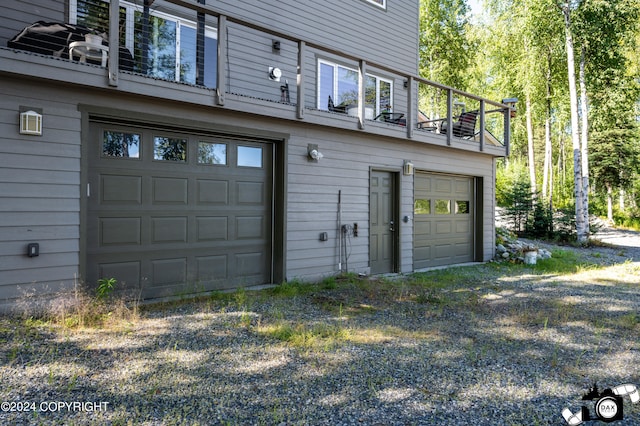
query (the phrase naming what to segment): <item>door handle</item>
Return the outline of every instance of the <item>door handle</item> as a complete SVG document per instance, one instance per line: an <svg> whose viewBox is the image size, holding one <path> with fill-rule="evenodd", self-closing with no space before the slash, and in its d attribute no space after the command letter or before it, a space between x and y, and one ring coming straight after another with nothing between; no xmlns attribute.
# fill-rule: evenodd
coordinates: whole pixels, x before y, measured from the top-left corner
<svg viewBox="0 0 640 426"><path fill-rule="evenodd" d="M389 224L389 230L392 232L396 231L395 230L394 225L394 221L390 221Z"/></svg>

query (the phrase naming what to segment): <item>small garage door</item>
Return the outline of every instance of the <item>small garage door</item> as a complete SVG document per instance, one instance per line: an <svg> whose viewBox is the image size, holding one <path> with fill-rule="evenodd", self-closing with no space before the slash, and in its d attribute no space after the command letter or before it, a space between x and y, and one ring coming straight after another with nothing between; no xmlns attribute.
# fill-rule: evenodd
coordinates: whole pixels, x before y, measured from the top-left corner
<svg viewBox="0 0 640 426"><path fill-rule="evenodd" d="M87 249L86 272L88 283L94 283L101 278L115 278L129 288L141 290L144 298L270 283L272 279L272 170L273 144L262 141L237 139L205 134L186 133L170 129L123 126L93 121L90 126L87 216Z"/></svg>
<svg viewBox="0 0 640 426"><path fill-rule="evenodd" d="M474 206L473 178L468 177L418 172L415 174L414 191L414 269L418 269L474 261L474 232L473 228Z"/></svg>

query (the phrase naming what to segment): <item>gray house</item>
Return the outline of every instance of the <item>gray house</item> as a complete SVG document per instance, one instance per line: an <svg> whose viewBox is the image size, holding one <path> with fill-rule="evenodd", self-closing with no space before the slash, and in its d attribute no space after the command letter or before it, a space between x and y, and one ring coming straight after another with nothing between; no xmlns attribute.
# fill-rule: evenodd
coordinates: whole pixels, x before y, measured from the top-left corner
<svg viewBox="0 0 640 426"><path fill-rule="evenodd" d="M101 278L111 278L149 298L277 283L293 279L309 281L343 272L371 274L406 273L428 267L488 260L494 255L494 188L496 159L508 155L510 105L455 90L418 77L418 0L325 0L321 2L290 0L4 0L0 22L0 305L4 311L25 297L48 298L79 283L94 284Z"/></svg>

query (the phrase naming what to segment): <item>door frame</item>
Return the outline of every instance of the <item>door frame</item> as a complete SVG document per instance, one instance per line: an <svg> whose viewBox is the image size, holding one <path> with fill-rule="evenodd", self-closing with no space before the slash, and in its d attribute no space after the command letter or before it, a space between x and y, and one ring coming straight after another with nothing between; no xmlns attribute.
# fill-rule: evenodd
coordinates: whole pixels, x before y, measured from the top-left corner
<svg viewBox="0 0 640 426"><path fill-rule="evenodd" d="M395 227L391 240L392 266L392 270L385 273L396 273L400 272L400 237L401 233L400 224L400 205L401 183L401 169L394 168L378 167L371 166L369 172L369 182L368 186L369 192L369 228L371 231L371 222L370 217L372 209L371 198L371 178L374 172L382 172L389 173L392 180L391 185L392 190L391 215L393 219ZM371 270L371 239L369 234L369 267Z"/></svg>
<svg viewBox="0 0 640 426"><path fill-rule="evenodd" d="M101 106L83 104L78 107L81 114L81 136L82 148L80 178L80 230L79 279L84 280L87 275L87 240L88 204L89 160L90 128L95 119L111 121L122 125L126 124L148 128L161 127L174 127L183 132L205 132L233 139L251 139L264 140L272 145L272 177L270 182L272 194L271 207L271 285L285 281L287 266L286 254L287 204L287 163L289 134L216 123L164 116L160 114L146 113Z"/></svg>

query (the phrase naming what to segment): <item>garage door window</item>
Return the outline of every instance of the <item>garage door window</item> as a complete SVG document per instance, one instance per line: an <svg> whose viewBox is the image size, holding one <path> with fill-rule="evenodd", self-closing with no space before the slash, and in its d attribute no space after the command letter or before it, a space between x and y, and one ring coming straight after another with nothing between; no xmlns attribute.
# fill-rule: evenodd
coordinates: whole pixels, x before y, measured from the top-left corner
<svg viewBox="0 0 640 426"><path fill-rule="evenodd" d="M138 159L140 154L140 142L141 138L140 134L112 131L103 131L102 152L102 157L110 157L131 158Z"/></svg>
<svg viewBox="0 0 640 426"><path fill-rule="evenodd" d="M238 146L238 152L237 166L249 167L262 168L262 148L260 147Z"/></svg>
<svg viewBox="0 0 640 426"><path fill-rule="evenodd" d="M219 165L227 165L227 144L200 141L198 147L198 164Z"/></svg>
<svg viewBox="0 0 640 426"><path fill-rule="evenodd" d="M421 215L426 215L431 214L431 200L427 199L416 199L414 202L414 214L418 215L423 214Z"/></svg>
<svg viewBox="0 0 640 426"><path fill-rule="evenodd" d="M187 162L187 139L180 139L165 137L160 137L156 136L154 139L154 160L166 161Z"/></svg>
<svg viewBox="0 0 640 426"><path fill-rule="evenodd" d="M468 214L470 213L469 208L469 201L466 201L456 200L456 209L455 213L458 214Z"/></svg>
<svg viewBox="0 0 640 426"><path fill-rule="evenodd" d="M450 200L436 200L435 205L435 213L441 215L450 214L451 212L451 204Z"/></svg>

